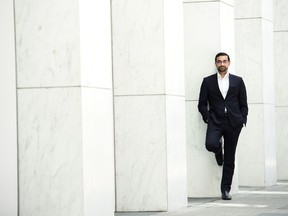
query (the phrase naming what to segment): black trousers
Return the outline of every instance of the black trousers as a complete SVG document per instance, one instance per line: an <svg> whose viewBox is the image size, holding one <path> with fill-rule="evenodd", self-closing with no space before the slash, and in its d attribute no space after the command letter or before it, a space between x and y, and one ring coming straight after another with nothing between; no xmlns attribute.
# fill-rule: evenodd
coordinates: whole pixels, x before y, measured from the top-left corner
<svg viewBox="0 0 288 216"><path fill-rule="evenodd" d="M235 156L238 139L240 133L243 127L241 126L237 128L233 128L230 124L228 118L226 117L224 123L219 125L214 123L212 119L209 120L206 135L206 141L205 145L207 150L215 153L219 153L222 149L221 143L219 141L223 135L224 141L224 161L222 174L221 187L221 192L230 191L235 167Z"/></svg>

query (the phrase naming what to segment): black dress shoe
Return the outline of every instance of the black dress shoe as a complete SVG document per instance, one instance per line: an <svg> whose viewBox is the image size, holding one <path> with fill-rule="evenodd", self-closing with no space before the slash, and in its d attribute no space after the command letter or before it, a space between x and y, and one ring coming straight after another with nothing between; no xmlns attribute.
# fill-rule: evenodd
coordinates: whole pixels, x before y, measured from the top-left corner
<svg viewBox="0 0 288 216"><path fill-rule="evenodd" d="M222 199L225 200L231 200L232 198L228 191L224 191L222 194Z"/></svg>
<svg viewBox="0 0 288 216"><path fill-rule="evenodd" d="M218 165L221 166L223 165L223 155L221 150L219 153L215 153L215 157Z"/></svg>

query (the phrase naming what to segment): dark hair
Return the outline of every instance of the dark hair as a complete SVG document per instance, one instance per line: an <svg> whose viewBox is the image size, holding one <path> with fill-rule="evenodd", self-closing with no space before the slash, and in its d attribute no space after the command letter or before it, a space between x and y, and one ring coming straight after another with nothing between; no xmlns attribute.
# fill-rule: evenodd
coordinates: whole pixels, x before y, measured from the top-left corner
<svg viewBox="0 0 288 216"><path fill-rule="evenodd" d="M215 62L216 62L218 57L221 56L227 56L228 57L228 61L230 61L230 58L228 54L223 52L218 53L215 57Z"/></svg>

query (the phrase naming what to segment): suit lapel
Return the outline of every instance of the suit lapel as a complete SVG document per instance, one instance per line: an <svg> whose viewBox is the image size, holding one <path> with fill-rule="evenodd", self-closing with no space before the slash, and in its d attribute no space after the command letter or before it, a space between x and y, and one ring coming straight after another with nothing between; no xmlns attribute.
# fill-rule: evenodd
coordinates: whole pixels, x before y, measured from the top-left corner
<svg viewBox="0 0 288 216"><path fill-rule="evenodd" d="M231 74L229 74L229 87L227 93L226 98L228 94L229 95L230 92L231 94L231 87L235 85L235 80L233 75Z"/></svg>

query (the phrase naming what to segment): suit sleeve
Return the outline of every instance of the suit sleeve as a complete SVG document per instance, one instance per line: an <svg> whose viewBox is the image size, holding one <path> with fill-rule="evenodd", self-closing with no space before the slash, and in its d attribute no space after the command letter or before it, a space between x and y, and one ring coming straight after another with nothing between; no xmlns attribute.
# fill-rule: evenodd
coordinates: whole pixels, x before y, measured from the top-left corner
<svg viewBox="0 0 288 216"><path fill-rule="evenodd" d="M243 79L241 79L240 89L239 94L239 104L242 115L244 120L243 122L246 126L247 120L248 111L247 96L246 89Z"/></svg>
<svg viewBox="0 0 288 216"><path fill-rule="evenodd" d="M198 104L198 109L202 116L203 121L206 123L208 123L209 118L208 103L208 89L207 82L204 77L201 85Z"/></svg>

